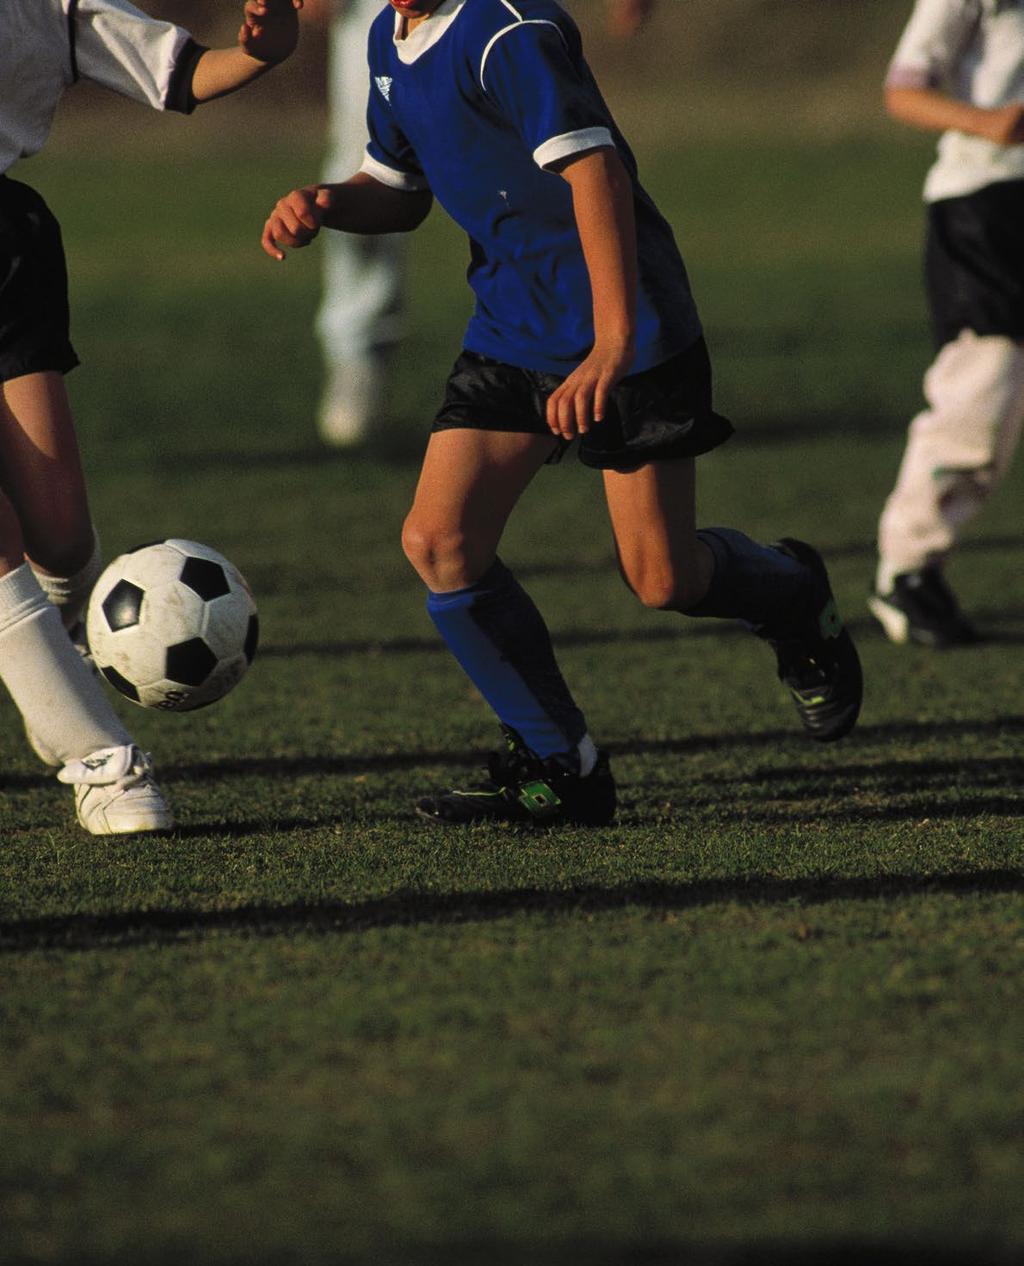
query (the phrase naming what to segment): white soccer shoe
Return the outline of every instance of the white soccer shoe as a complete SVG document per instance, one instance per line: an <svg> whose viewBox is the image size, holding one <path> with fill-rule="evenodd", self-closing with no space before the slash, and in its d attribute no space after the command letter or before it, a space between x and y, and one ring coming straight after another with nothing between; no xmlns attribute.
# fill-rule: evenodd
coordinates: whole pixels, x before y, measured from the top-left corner
<svg viewBox="0 0 1024 1266"><path fill-rule="evenodd" d="M75 786L77 821L94 836L172 830L174 823L172 812L153 779L150 757L133 744L98 750L81 759L67 762L57 775L59 781Z"/></svg>
<svg viewBox="0 0 1024 1266"><path fill-rule="evenodd" d="M380 358L371 352L363 355L337 361L330 368L318 416L318 431L323 444L339 448L356 446L364 440L378 403L381 387L381 369Z"/></svg>

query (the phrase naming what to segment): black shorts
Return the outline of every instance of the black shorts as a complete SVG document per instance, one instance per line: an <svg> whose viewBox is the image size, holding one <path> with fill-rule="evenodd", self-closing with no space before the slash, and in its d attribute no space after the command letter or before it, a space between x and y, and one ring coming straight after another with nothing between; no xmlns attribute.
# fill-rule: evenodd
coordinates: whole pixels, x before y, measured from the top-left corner
<svg viewBox="0 0 1024 1266"><path fill-rule="evenodd" d="M925 276L934 337L938 347L955 339L966 328L980 335L999 335L1024 339L1024 179L995 183L969 195L937 201L928 207L928 226L925 251Z"/></svg>
<svg viewBox="0 0 1024 1266"><path fill-rule="evenodd" d="M65 373L79 363L70 341L67 274L59 224L40 195L22 183L0 175L0 382L31 373L51 370Z"/></svg>
<svg viewBox="0 0 1024 1266"><path fill-rule="evenodd" d="M703 337L689 348L654 368L623 378L613 390L604 420L580 439L579 458L588 467L629 472L650 461L697 456L724 443L734 431L730 422L712 410L711 366ZM433 431L464 428L551 435L545 419L548 396L565 380L560 375L522 369L464 349L448 378L443 404L433 423ZM554 448L549 462L558 461L571 442L552 437Z"/></svg>

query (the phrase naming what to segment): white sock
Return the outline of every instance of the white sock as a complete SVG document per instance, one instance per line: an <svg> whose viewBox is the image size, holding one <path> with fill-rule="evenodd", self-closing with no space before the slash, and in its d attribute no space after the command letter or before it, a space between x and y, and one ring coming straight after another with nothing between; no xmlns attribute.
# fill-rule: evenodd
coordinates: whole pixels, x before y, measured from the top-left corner
<svg viewBox="0 0 1024 1266"><path fill-rule="evenodd" d="M93 529L93 549L89 559L79 571L68 577L52 575L39 570L34 564L30 565L45 595L58 610L65 628L69 630L82 619L91 591L103 568L99 540Z"/></svg>
<svg viewBox="0 0 1024 1266"><path fill-rule="evenodd" d="M588 732L580 741L578 745L580 776L585 777L591 773L597 761L597 749Z"/></svg>
<svg viewBox="0 0 1024 1266"><path fill-rule="evenodd" d="M89 755L96 750L127 745L133 741L104 694L102 686L74 648L62 624L58 611L46 598L28 563L0 578L0 675L30 731L63 763Z"/></svg>

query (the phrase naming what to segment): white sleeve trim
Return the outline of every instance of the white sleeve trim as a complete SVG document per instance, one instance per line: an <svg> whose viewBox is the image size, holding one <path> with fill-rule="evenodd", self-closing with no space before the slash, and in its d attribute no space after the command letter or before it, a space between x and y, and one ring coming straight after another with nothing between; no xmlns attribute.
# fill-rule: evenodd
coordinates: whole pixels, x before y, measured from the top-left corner
<svg viewBox="0 0 1024 1266"><path fill-rule="evenodd" d="M383 185L397 190L413 192L413 191L428 190L429 186L425 179L387 166L374 158L370 153L366 151L359 171L369 175Z"/></svg>
<svg viewBox="0 0 1024 1266"><path fill-rule="evenodd" d="M605 127L592 127L550 138L533 151L533 159L539 167L545 168L575 154L598 148L615 148L610 130Z"/></svg>

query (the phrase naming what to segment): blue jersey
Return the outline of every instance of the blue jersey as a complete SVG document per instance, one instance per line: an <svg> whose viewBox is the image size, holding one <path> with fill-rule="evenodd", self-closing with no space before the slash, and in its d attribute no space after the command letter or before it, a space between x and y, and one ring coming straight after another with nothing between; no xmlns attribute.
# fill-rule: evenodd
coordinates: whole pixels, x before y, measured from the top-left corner
<svg viewBox="0 0 1024 1266"><path fill-rule="evenodd" d="M630 373L653 367L690 346L702 332L684 266L670 228L639 183L635 159L615 123L584 58L579 30L555 0L445 0L403 40L396 39L402 19L388 6L374 22L369 41L370 90L368 120L370 138L362 170L391 187L429 190L470 238L469 280L477 300L463 343L467 349L519 367L566 375L588 355L594 340L591 288L575 219L570 185L550 167L597 146L614 146L633 182L637 227L639 270L636 355Z"/></svg>

